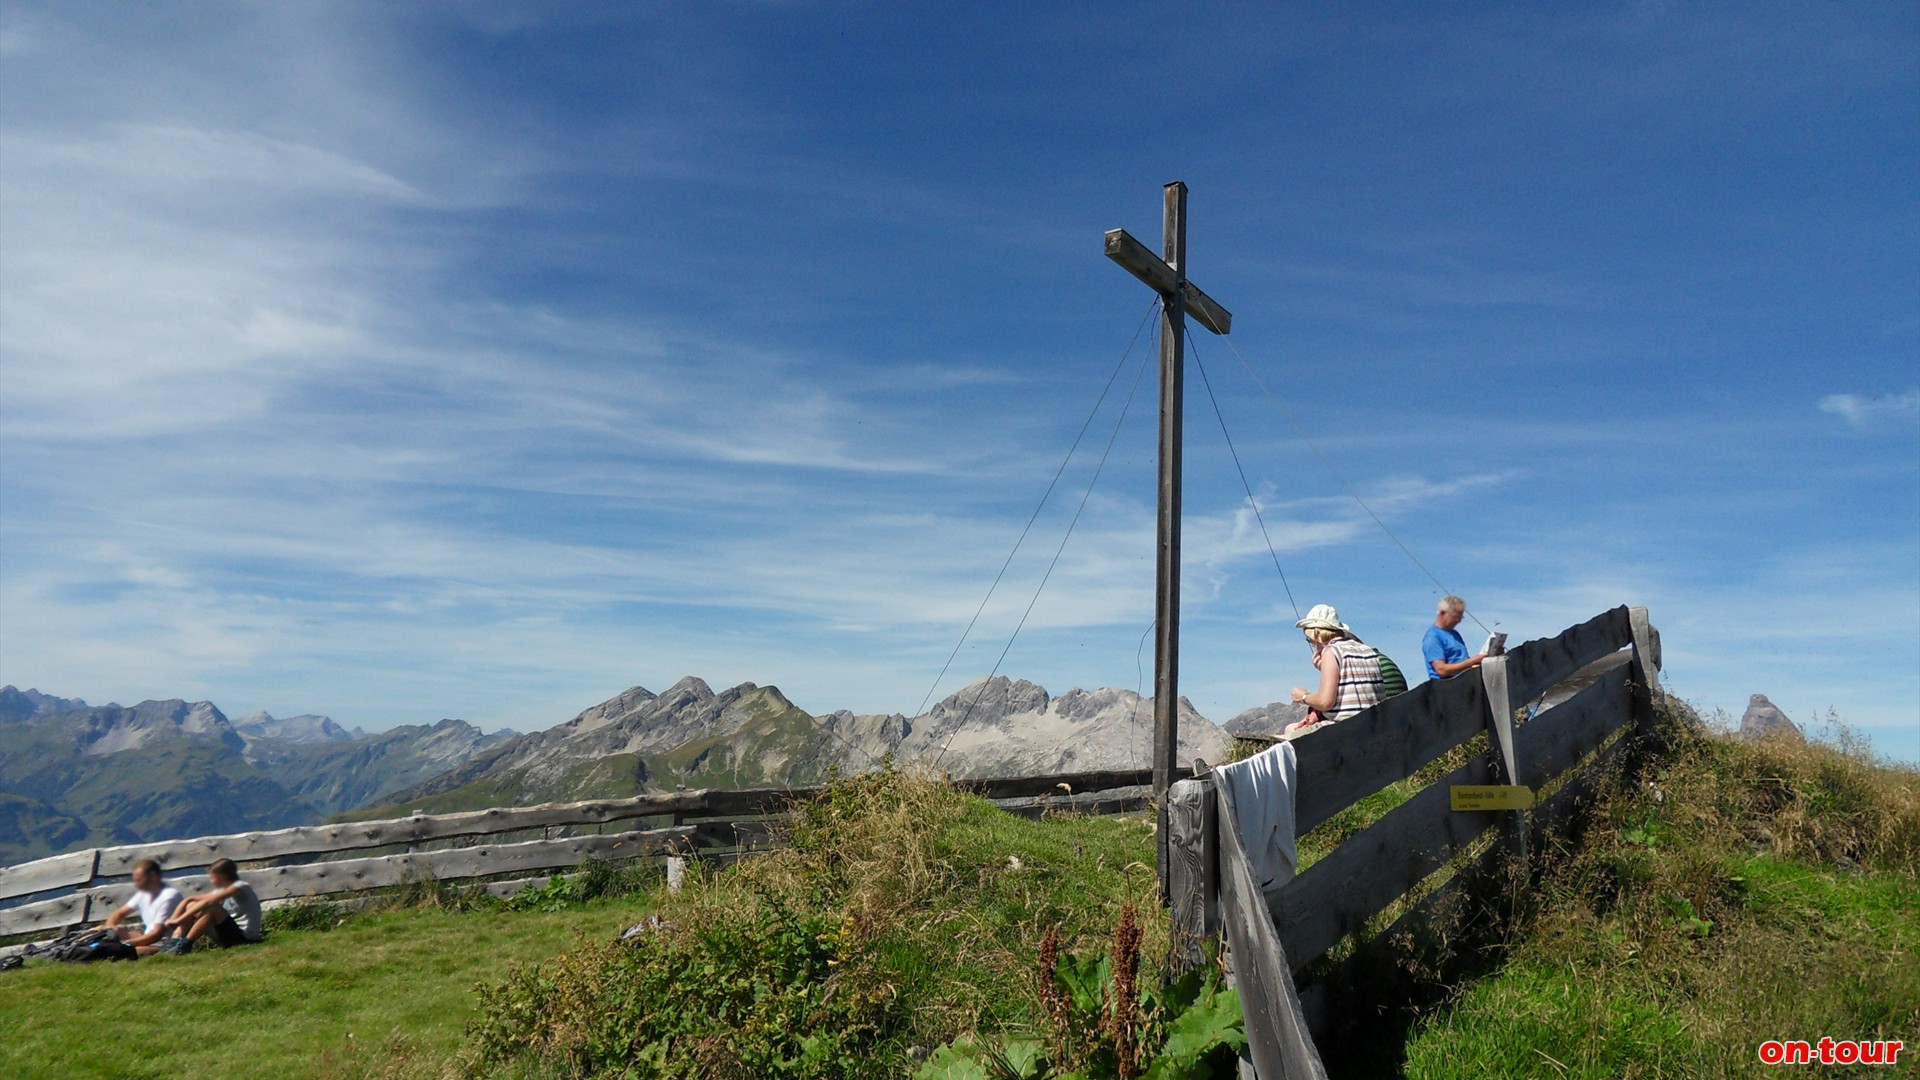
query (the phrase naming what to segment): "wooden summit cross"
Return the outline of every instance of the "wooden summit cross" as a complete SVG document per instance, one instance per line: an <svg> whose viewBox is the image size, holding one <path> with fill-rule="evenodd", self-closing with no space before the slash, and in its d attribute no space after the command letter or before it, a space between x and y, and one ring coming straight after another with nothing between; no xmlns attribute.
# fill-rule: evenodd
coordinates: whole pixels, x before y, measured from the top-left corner
<svg viewBox="0 0 1920 1080"><path fill-rule="evenodd" d="M1156 598L1155 737L1152 760L1153 790L1159 806L1157 865L1164 899L1168 858L1166 793L1178 763L1178 672L1183 414L1184 335L1187 314L1217 336L1230 331L1231 314L1186 279L1186 183L1177 180L1164 187L1163 253L1160 257L1121 228L1105 233L1105 254L1160 294L1160 399Z"/></svg>

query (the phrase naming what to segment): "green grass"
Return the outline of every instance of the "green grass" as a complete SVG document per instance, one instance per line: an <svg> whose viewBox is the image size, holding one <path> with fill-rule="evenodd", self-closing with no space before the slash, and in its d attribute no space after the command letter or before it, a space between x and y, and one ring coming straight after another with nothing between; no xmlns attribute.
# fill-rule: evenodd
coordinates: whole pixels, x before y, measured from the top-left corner
<svg viewBox="0 0 1920 1080"><path fill-rule="evenodd" d="M1874 1076L1920 1076L1920 772L1880 764L1845 746L1783 742L1752 745L1687 737L1649 779L1600 808L1585 840L1538 883L1534 906L1492 971L1452 988L1449 998L1413 1018L1403 1044L1370 1062L1371 1074L1422 1078L1489 1076L1556 1078L1719 1078L1762 1074L1756 1048L1766 1039L1902 1039L1910 1045L1897 1067L1857 1067Z"/></svg>
<svg viewBox="0 0 1920 1080"><path fill-rule="evenodd" d="M1690 924L1680 933L1635 933L1625 921L1604 919L1531 938L1498 973L1473 983L1460 998L1424 1022L1406 1048L1405 1076L1419 1078L1471 1076L1560 1077L1734 1077L1757 1071L1757 1045L1767 1038L1899 1038L1914 1043L1920 1020L1920 884L1902 874L1834 874L1770 858L1754 858L1728 867L1747 884L1742 913L1719 917L1703 936ZM1878 1069L1876 1075L1920 1075L1911 1053L1897 1070ZM1669 912L1674 929L1681 929L1684 914Z"/></svg>
<svg viewBox="0 0 1920 1080"><path fill-rule="evenodd" d="M36 964L0 975L0 1075L16 1080L38 1078L242 1075L287 1080L354 1075L363 1060L382 1060L394 1050L386 1044L397 1035L409 1054L425 1059L449 1059L462 1044L464 1026L474 1013L476 984L496 978L508 963L542 961L575 945L577 935L604 939L639 919L652 906L649 898L625 896L561 912L407 910L354 916L332 931L275 931L261 946L108 964L78 965Z"/></svg>

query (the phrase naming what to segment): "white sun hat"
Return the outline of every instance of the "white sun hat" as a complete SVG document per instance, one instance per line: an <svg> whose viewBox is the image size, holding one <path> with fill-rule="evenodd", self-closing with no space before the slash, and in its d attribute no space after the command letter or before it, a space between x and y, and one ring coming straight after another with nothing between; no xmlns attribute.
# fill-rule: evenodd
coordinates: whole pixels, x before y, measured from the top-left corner
<svg viewBox="0 0 1920 1080"><path fill-rule="evenodd" d="M1345 633L1351 633L1350 628L1340 621L1336 610L1332 605L1320 604L1312 607L1306 615L1295 623L1296 627L1303 629L1316 629L1335 630Z"/></svg>

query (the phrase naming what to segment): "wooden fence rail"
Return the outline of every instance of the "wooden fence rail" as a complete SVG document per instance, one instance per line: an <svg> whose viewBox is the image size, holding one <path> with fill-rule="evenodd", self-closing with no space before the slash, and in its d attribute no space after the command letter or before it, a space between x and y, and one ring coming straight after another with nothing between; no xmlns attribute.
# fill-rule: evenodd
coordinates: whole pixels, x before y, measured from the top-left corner
<svg viewBox="0 0 1920 1080"><path fill-rule="evenodd" d="M1264 898L1280 956L1236 959L1244 972L1301 972L1434 875L1452 867L1454 876L1405 911L1377 940L1400 940L1461 900L1461 893L1487 881L1494 866L1526 855L1532 837L1565 827L1627 760L1634 727L1650 728L1659 661L1658 636L1642 608L1621 607L1601 614L1550 639L1530 641L1483 665L1480 675L1428 682L1346 721L1294 739L1297 779L1293 796L1297 834L1310 830L1486 732L1489 749L1416 792ZM1169 892L1178 962L1198 962L1202 942L1219 934L1237 915L1221 909L1221 845L1227 835L1210 778L1202 777L1175 785L1169 796ZM1559 789L1529 811L1453 811L1453 786L1507 784ZM1261 1000L1288 1000L1297 988L1315 1038L1323 1038L1330 1021L1321 986L1249 988ZM1266 1036L1269 1067L1278 1075L1313 1075L1318 1065L1284 1054L1285 1030L1263 1033L1249 1014L1249 1034L1257 1043ZM1504 823L1509 836L1461 864L1475 842Z"/></svg>
<svg viewBox="0 0 1920 1080"><path fill-rule="evenodd" d="M818 787L732 790L704 789L635 797L333 824L122 846L68 853L0 869L0 937L47 933L101 919L129 897L132 866L151 857L165 868L169 882L187 892L206 888L204 868L220 857L235 859L264 902L345 895L423 880L470 881L569 869L593 859L624 860L682 855L722 856L765 848L773 841L778 817L819 793ZM1111 814L1141 810L1150 804L1150 770L1112 770L1061 775L963 780L957 783L1014 813L1032 816L1051 810ZM622 822L623 831L488 843L488 839L519 833L564 833ZM518 882L496 882L495 892L509 892Z"/></svg>

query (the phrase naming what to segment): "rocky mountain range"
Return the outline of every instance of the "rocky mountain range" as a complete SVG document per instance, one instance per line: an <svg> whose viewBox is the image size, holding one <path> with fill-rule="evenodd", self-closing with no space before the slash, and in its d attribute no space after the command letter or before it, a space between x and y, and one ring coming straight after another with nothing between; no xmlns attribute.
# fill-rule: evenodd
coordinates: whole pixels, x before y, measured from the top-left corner
<svg viewBox="0 0 1920 1080"><path fill-rule="evenodd" d="M126 843L311 823L393 793L460 764L476 753L515 736L511 731L488 735L458 719L370 734L346 731L323 715L278 719L260 712L233 723L211 702L145 701L131 707L101 706L9 686L0 688L0 865L88 845Z"/></svg>
<svg viewBox="0 0 1920 1080"><path fill-rule="evenodd" d="M886 760L930 763L957 777L1024 775L1147 766L1152 742L1152 701L1126 689L1073 690L1057 697L1032 682L996 677L977 681L917 716L806 712L773 687L746 683L719 692L690 676L659 693L636 686L541 732L485 734L459 719L368 734L315 714L278 718L260 712L231 721L212 703L172 700L101 706L10 687L0 688L0 865L78 847L282 827L342 816L359 818L630 795L681 788L814 784L838 771L859 772ZM1235 731L1273 731L1298 716L1298 707L1279 704L1249 711L1220 727L1181 700L1181 759L1220 759Z"/></svg>
<svg viewBox="0 0 1920 1080"><path fill-rule="evenodd" d="M507 742L353 817L454 810L570 799L619 797L683 787L816 784L835 770L860 771L885 760L932 763L957 777L1021 775L1147 766L1153 733L1152 701L1126 689L1074 690L1057 698L1031 682L994 676L965 687L918 717L833 712L814 716L796 706L775 687L746 683L718 692L691 676L657 694L638 685L581 713L561 725ZM1219 759L1232 736L1181 700L1181 758Z"/></svg>

